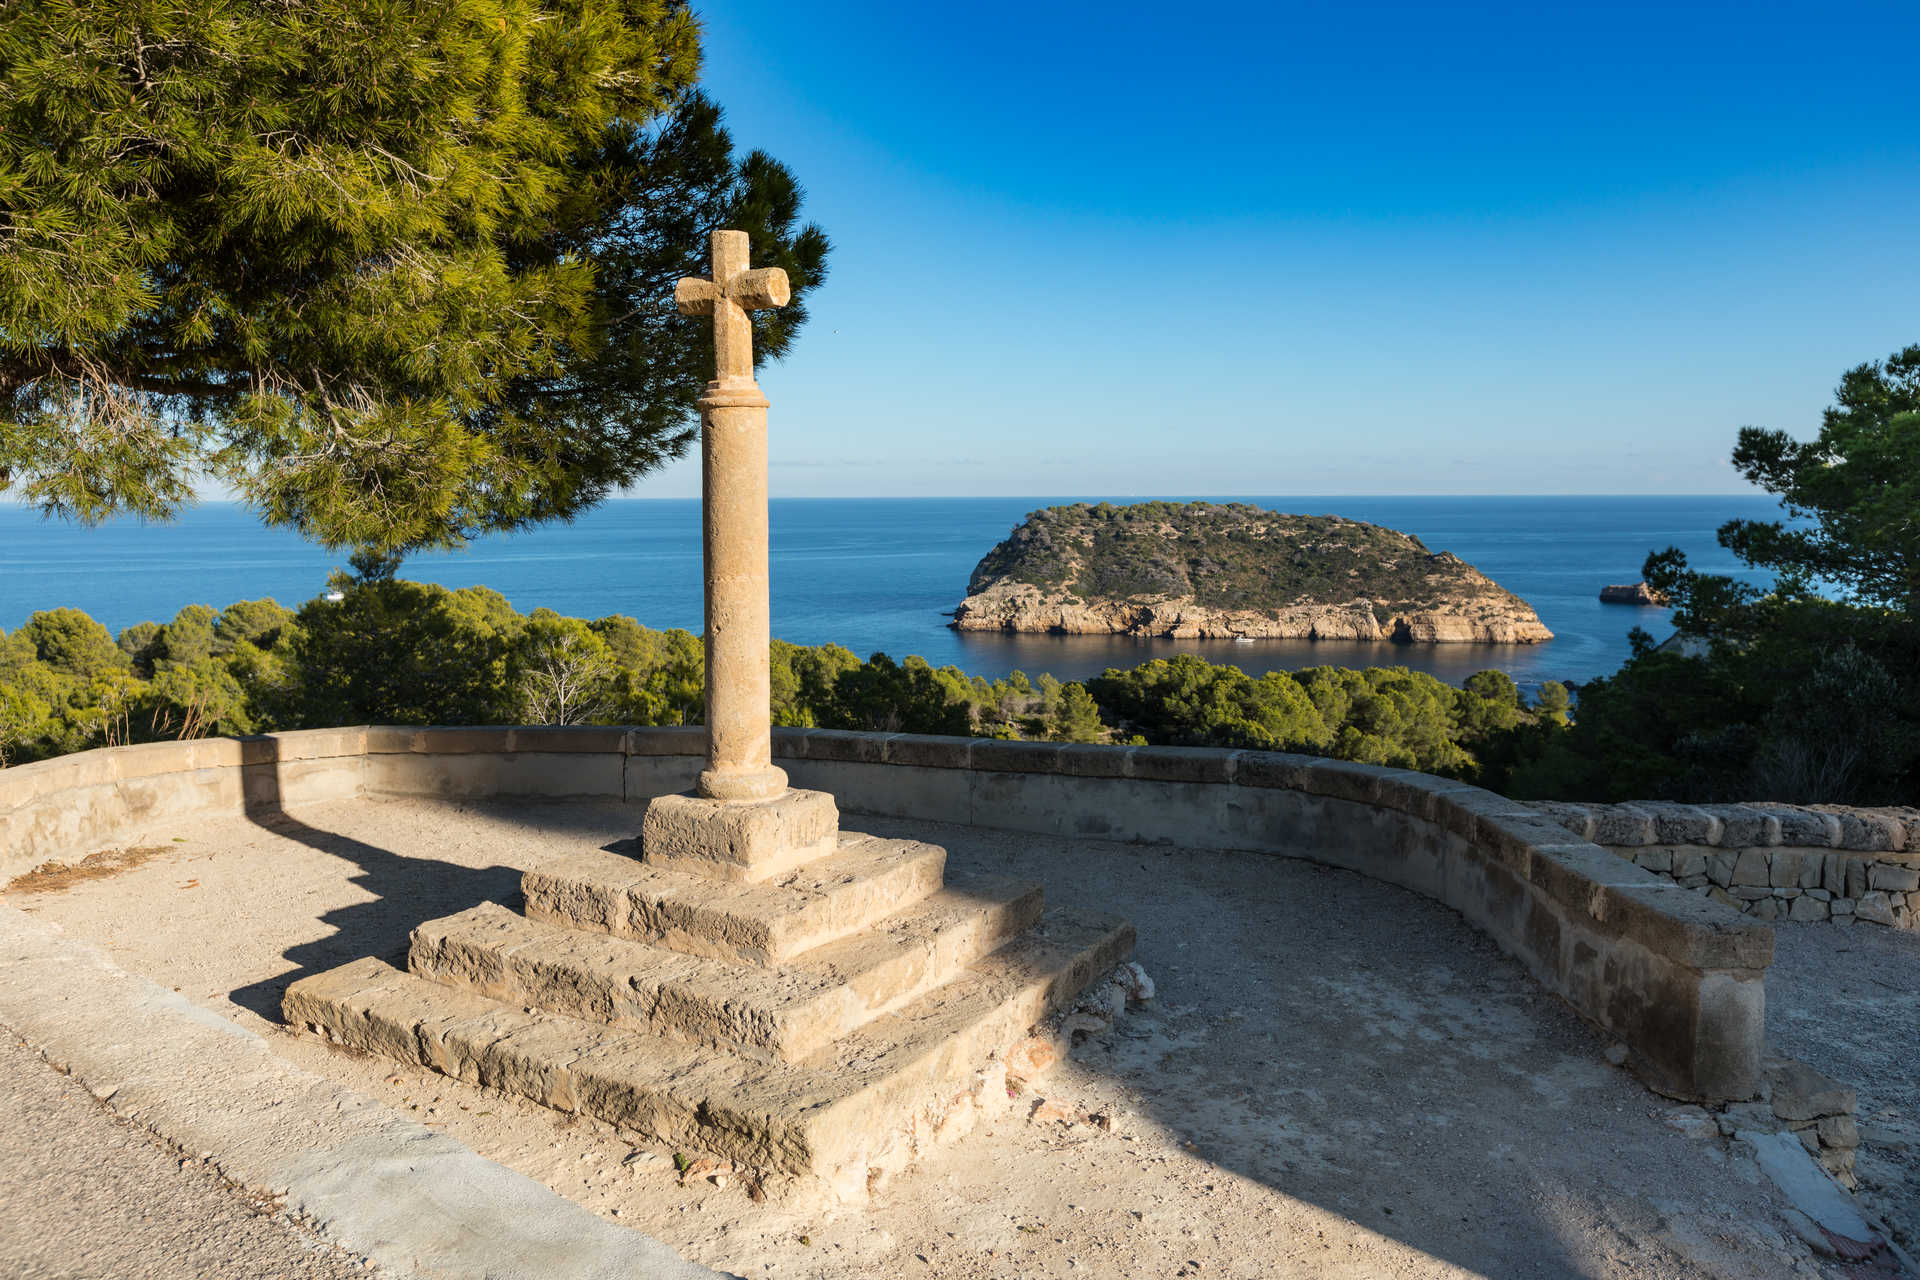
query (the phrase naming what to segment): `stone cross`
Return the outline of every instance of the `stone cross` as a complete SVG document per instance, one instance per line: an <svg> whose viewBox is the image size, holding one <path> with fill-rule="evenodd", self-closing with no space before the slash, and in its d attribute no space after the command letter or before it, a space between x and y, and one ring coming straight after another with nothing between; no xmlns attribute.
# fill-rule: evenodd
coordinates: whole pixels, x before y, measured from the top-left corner
<svg viewBox="0 0 1920 1280"><path fill-rule="evenodd" d="M745 232L722 230L711 233L712 279L681 278L676 285L675 300L683 315L708 315L713 316L718 386L754 383L749 311L784 307L790 300L789 281L781 268L747 269L748 237Z"/></svg>
<svg viewBox="0 0 1920 1280"><path fill-rule="evenodd" d="M718 801L766 801L786 794L787 774L771 764L766 400L754 380L748 310L784 307L791 295L783 269L748 269L748 236L742 231L718 230L711 237L712 279L682 278L674 293L681 314L713 316L717 370L701 399L703 475L703 540L705 589L706 704L709 745L707 767L697 782L698 795Z"/></svg>

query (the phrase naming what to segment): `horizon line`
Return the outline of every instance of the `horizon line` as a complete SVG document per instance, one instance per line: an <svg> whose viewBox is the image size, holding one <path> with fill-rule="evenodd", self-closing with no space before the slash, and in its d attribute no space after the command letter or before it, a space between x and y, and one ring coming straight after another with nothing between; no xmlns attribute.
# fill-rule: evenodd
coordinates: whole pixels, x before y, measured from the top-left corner
<svg viewBox="0 0 1920 1280"><path fill-rule="evenodd" d="M1743 490L1674 492L1603 491L1542 493L1538 491L1424 492L1313 492L1134 494L1091 496L1078 496L1068 493L986 494L769 495L769 502L957 501L1001 501L1068 500L1079 502L1240 501L1275 498L1344 499L1481 499L1490 498L1550 500L1572 498L1691 499L1730 497L1773 497L1756 487ZM659 502L700 503L700 496L620 494L601 499L595 506L616 502ZM247 506L243 500L229 497L202 497L182 506L183 511L199 506ZM23 498L0 495L0 507L35 508L36 504Z"/></svg>

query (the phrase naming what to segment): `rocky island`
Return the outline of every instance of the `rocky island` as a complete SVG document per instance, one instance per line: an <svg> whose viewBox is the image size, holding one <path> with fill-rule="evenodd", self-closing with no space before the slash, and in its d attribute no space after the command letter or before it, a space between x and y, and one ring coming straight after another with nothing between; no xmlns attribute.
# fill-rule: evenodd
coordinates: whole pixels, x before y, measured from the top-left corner
<svg viewBox="0 0 1920 1280"><path fill-rule="evenodd" d="M1079 504L1037 510L980 561L951 623L957 630L1104 634L1188 638L1297 638L1415 643L1533 643L1553 638L1528 604L1449 552L1431 552L1417 537L1342 517L1280 514L1247 504L1149 502L1127 506Z"/></svg>
<svg viewBox="0 0 1920 1280"><path fill-rule="evenodd" d="M1614 584L1602 586L1598 599L1603 603L1621 604L1644 607L1667 607L1671 603L1665 594L1652 589L1646 581L1631 584Z"/></svg>

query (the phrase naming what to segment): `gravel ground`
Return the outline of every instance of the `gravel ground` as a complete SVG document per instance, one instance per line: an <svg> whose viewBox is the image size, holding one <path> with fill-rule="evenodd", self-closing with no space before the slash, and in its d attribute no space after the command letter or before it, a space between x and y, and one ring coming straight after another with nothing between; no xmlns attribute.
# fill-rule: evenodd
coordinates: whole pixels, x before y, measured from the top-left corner
<svg viewBox="0 0 1920 1280"><path fill-rule="evenodd" d="M145 1132L121 1120L0 1027L0 1274L16 1280L344 1280L381 1274L316 1239L261 1198L234 1187L196 1161L184 1161Z"/></svg>
<svg viewBox="0 0 1920 1280"><path fill-rule="evenodd" d="M274 1035L275 1050L403 1110L602 1214L655 1235L695 1260L753 1277L1249 1276L1762 1277L1827 1274L1780 1218L1781 1203L1738 1144L1685 1136L1664 1121L1672 1106L1604 1062L1605 1043L1452 912L1412 894L1346 873L1281 859L1017 835L972 828L849 818L848 827L945 843L953 866L1042 878L1050 899L1130 914L1160 999L1077 1048L1040 1090L889 1183L866 1209L752 1203L741 1188L677 1187L666 1152L636 1153L611 1129L298 1037ZM515 901L519 869L570 848L605 846L635 834L638 810L609 805L509 805L380 800L321 805L263 823L224 819L158 835L169 848L116 875L7 899L107 948L121 962L256 1030L272 1032L289 981L365 954L401 958L412 925L486 900ZM1774 983L1773 1013L1812 1039L1874 1045L1881 1031L1795 966L1850 975L1860 930L1788 934ZM1029 1118L1041 1096L1067 1114L1106 1113L1113 1129ZM1891 949L1885 979L1919 991L1920 956ZM1854 1063L1783 1045L1854 1084Z"/></svg>
<svg viewBox="0 0 1920 1280"><path fill-rule="evenodd" d="M1776 958L1768 980L1768 1036L1771 1049L1800 1059L1857 1089L1863 1143L1856 1165L1860 1196L1886 1219L1896 1239L1911 1255L1920 1256L1920 932L1860 924L1775 923Z"/></svg>

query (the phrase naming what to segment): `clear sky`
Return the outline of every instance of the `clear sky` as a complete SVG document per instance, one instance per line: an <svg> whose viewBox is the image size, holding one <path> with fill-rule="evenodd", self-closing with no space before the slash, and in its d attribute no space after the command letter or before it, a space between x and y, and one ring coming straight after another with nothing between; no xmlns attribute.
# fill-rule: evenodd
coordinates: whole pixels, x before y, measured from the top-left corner
<svg viewBox="0 0 1920 1280"><path fill-rule="evenodd" d="M1244 493L1719 492L1745 488L1725 461L1736 428L1759 423L1811 434L1842 370L1920 340L1920 5L1904 3L1416 4L1307 3L942 5L732 0L703 6L707 88L726 109L739 146L763 148L794 168L836 250L809 327L784 362L762 372L772 407L772 486L775 496ZM635 491L639 497L697 494L696 467L684 461Z"/></svg>

